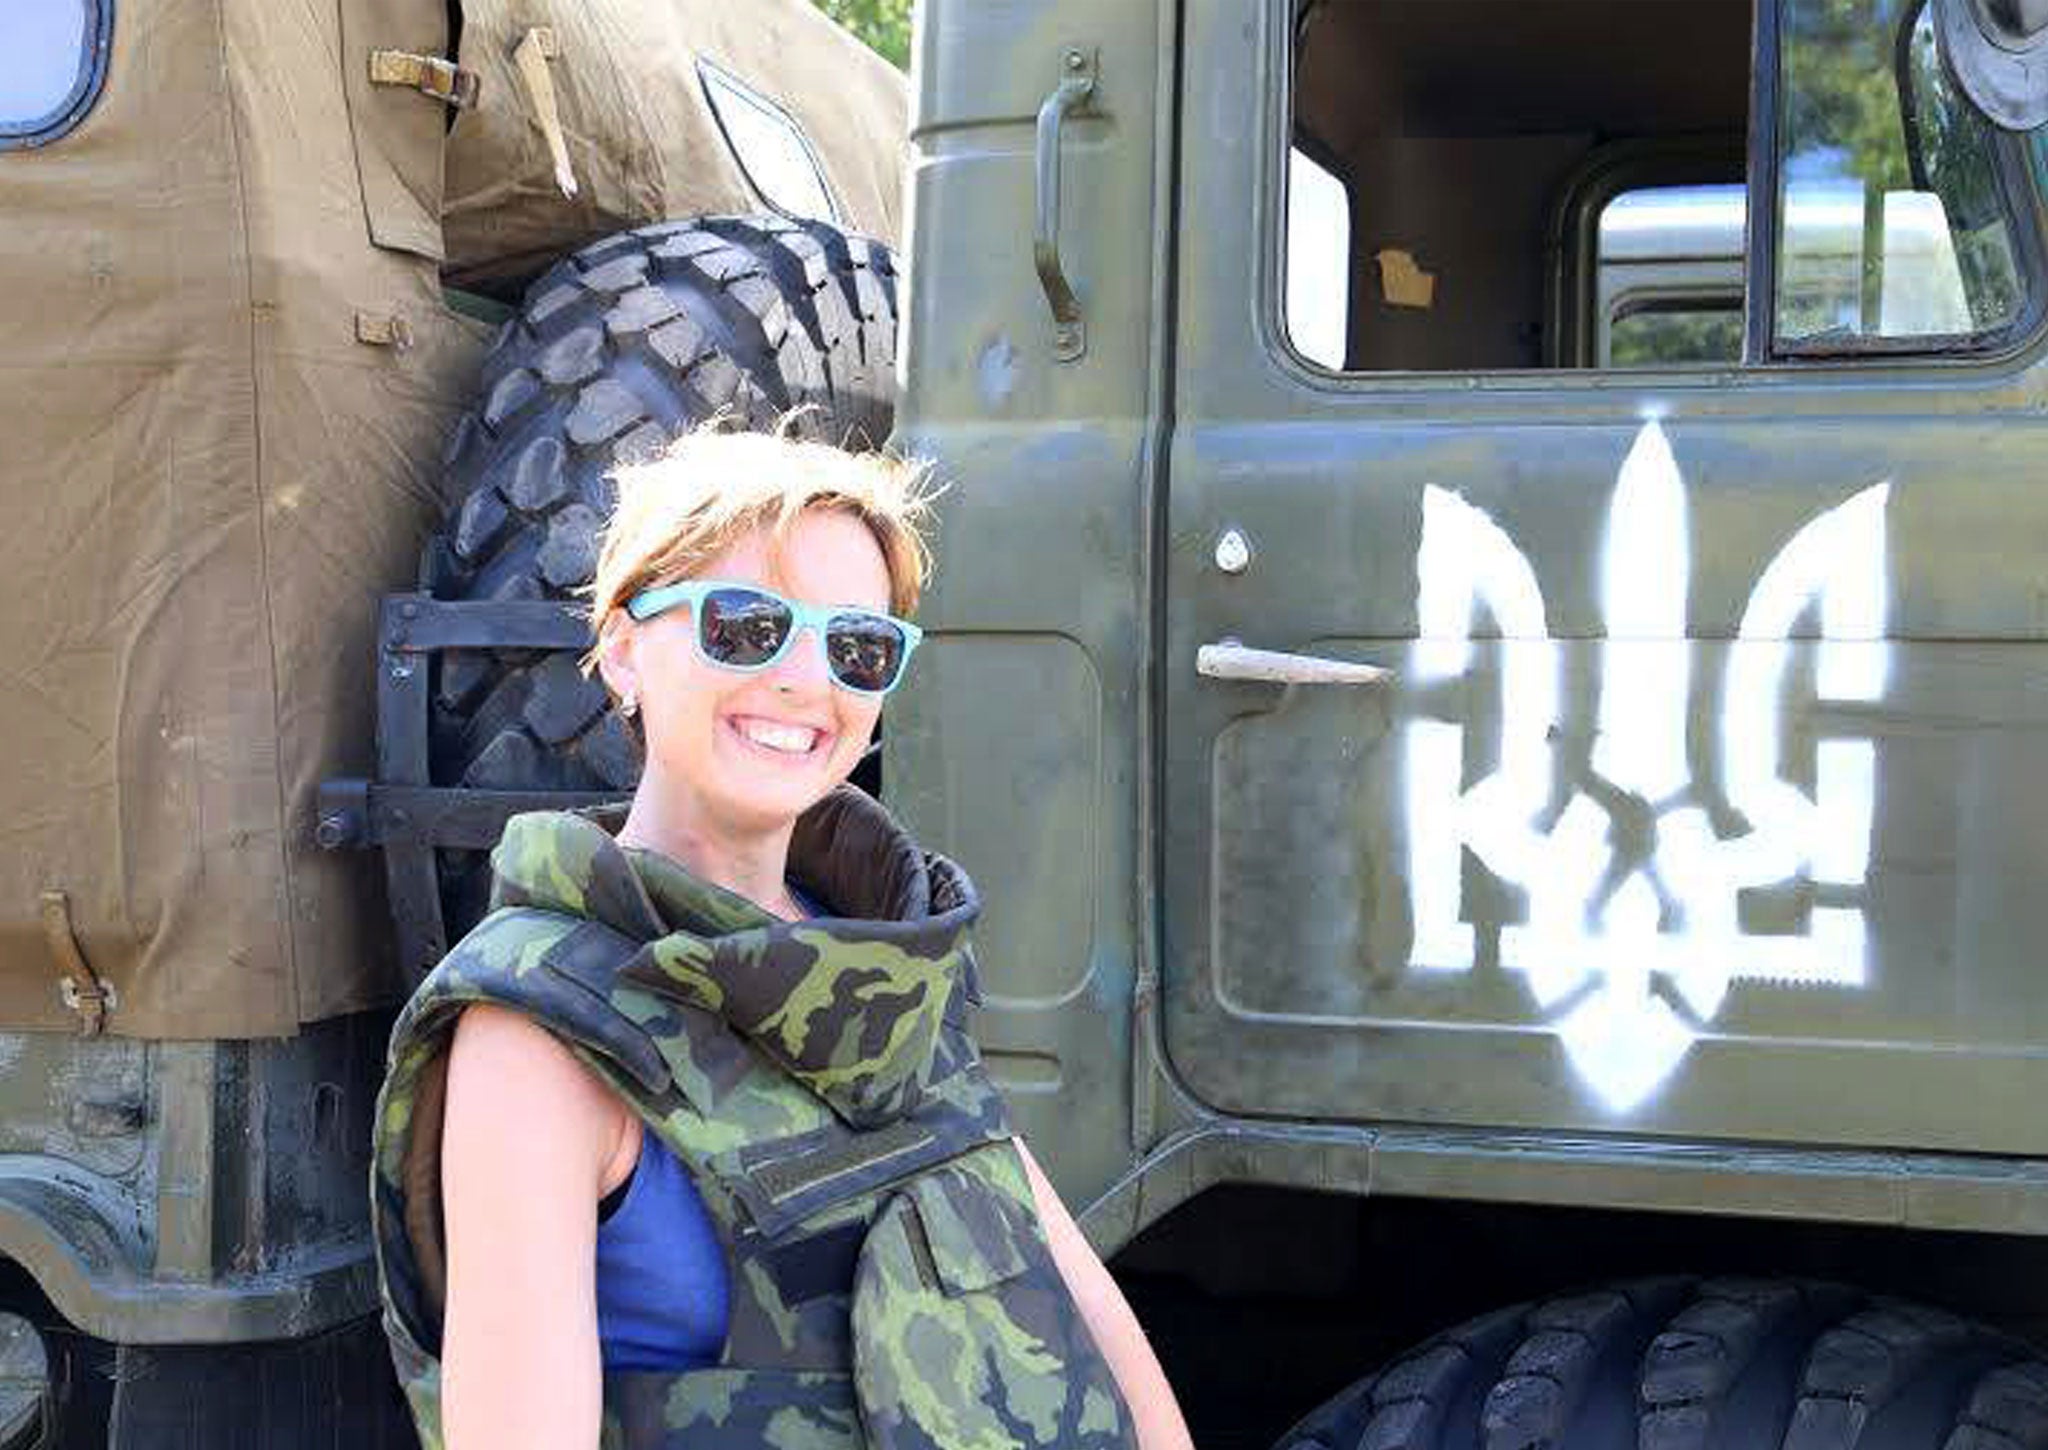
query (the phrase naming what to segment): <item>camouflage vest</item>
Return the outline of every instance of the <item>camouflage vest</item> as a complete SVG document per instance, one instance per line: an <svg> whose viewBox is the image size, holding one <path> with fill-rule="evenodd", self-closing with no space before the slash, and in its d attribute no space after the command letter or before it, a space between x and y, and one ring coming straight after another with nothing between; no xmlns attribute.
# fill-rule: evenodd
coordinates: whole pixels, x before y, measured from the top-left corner
<svg viewBox="0 0 2048 1450"><path fill-rule="evenodd" d="M950 861L918 851L872 800L845 788L802 818L791 849L792 879L844 917L785 923L650 852L621 849L598 814L541 813L514 818L494 854L494 910L428 977L397 1022L377 1111L372 1193L386 1332L425 1447L439 1450L439 1348L444 1267L438 1173L446 1042L462 1008L486 1000L523 1011L555 1032L677 1153L700 1190L726 1248L731 1287L729 1334L719 1363L703 1370L607 1374L602 1444L609 1450L808 1450L1135 1446L1129 1414L1051 1259L999 1095L985 1077L963 1017L974 991L966 931L979 908L971 883Z"/></svg>

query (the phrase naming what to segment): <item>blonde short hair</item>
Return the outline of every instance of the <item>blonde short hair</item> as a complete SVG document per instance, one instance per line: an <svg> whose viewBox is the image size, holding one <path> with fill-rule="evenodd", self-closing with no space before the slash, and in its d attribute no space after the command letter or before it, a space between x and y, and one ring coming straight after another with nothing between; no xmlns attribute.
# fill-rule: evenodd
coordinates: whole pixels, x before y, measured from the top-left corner
<svg viewBox="0 0 2048 1450"><path fill-rule="evenodd" d="M654 458L621 467L614 475L617 503L606 529L590 592L592 630L600 639L607 622L643 589L691 576L738 539L765 528L779 546L800 516L813 509L853 515L868 528L881 550L890 579L890 611L905 617L915 609L930 569L930 554L921 533L928 523L931 497L928 465L884 453L856 453L790 436L787 425L773 434L733 431L716 420L678 438ZM595 666L596 647L583 660L586 671Z"/></svg>

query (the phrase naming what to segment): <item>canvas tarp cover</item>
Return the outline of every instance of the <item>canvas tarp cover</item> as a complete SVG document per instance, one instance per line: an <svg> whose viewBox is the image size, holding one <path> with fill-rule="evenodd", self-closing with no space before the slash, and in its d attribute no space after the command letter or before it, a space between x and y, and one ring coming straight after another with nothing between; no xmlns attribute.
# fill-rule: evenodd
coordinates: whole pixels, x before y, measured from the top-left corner
<svg viewBox="0 0 2048 1450"><path fill-rule="evenodd" d="M446 44L442 0L119 0L104 95L79 129L47 148L0 152L0 568L7 581L0 679L0 1026L72 1030L37 912L42 891L66 892L82 954L119 994L108 1031L165 1038L289 1034L304 1022L388 1000L399 990L376 856L313 846L315 787L325 776L373 774L373 621L380 594L409 585L422 536L447 502L435 495L440 442L481 356L480 330L445 311L432 262L370 238L435 249L444 107L417 92L363 86L343 55L372 44L430 53ZM410 348L366 344L396 317L411 331Z"/></svg>
<svg viewBox="0 0 2048 1450"><path fill-rule="evenodd" d="M479 80L479 103L459 116L448 138L445 231L450 277L473 282L532 275L556 255L614 231L666 218L761 208L706 100L696 61L702 55L794 116L817 153L844 226L893 242L899 233L901 173L907 124L907 88L901 74L821 14L806 0L465 0L459 59ZM578 195L563 195L531 91L514 60L523 39L537 28L552 32L556 54L545 65Z"/></svg>

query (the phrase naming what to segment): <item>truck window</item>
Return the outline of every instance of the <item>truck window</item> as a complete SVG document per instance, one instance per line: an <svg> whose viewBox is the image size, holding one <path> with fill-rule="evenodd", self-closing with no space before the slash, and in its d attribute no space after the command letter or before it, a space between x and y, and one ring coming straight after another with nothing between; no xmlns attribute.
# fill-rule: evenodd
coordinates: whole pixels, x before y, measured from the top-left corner
<svg viewBox="0 0 2048 1450"><path fill-rule="evenodd" d="M797 219L837 220L839 216L815 153L797 121L783 108L719 66L701 57L697 65L705 96L748 181L772 209Z"/></svg>
<svg viewBox="0 0 2048 1450"><path fill-rule="evenodd" d="M1775 336L1787 352L1852 350L1870 340L1997 333L2016 318L2026 298L2006 202L1995 171L1992 128L1958 94L1939 59L1931 7L1899 0L1782 0L1780 154Z"/></svg>
<svg viewBox="0 0 2048 1450"><path fill-rule="evenodd" d="M1600 208L1596 237L1596 354L1590 361L1601 367L1661 367L1734 364L1742 360L1746 193L1741 185L1641 187L1618 194Z"/></svg>
<svg viewBox="0 0 2048 1450"><path fill-rule="evenodd" d="M1311 153L1351 201L1343 368L1353 372L1716 366L1749 362L1996 346L2027 318L2032 236L2020 232L1996 132L1966 102L1943 70L1925 0L1768 0L1761 43L1751 1L1465 0L1422 7L1404 0L1311 0L1294 33L1291 154ZM1746 218L1759 196L1775 202L1770 299L1749 296L1761 275L1746 251ZM1332 324L1289 283L1285 322L1296 352L1330 367L1327 341L1308 346L1305 329ZM1760 49L1776 57L1776 115L1752 129L1753 59ZM1291 279L1308 224L1290 203L1284 245ZM1745 309L1767 306L1769 326L1747 326ZM1632 157L1629 167L1602 170L1611 155Z"/></svg>
<svg viewBox="0 0 2048 1450"><path fill-rule="evenodd" d="M48 144L74 127L90 109L104 79L110 0L13 0L0 7L0 150Z"/></svg>

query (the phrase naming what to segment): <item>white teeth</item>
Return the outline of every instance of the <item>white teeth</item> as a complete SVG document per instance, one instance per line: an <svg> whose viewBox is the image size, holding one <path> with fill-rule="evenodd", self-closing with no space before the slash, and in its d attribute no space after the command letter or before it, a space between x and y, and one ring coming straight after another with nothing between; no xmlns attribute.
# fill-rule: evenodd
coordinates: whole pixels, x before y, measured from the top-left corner
<svg viewBox="0 0 2048 1450"><path fill-rule="evenodd" d="M820 732L807 727L771 723L764 721L748 719L738 723L741 733L751 741L766 748L786 753L805 754L813 748Z"/></svg>

